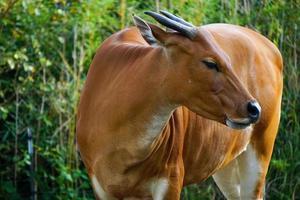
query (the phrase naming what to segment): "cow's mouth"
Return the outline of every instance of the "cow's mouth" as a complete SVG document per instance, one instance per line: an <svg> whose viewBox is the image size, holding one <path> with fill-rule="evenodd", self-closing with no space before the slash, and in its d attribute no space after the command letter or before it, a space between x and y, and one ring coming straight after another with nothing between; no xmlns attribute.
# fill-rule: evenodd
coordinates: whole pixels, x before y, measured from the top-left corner
<svg viewBox="0 0 300 200"><path fill-rule="evenodd" d="M231 128L236 129L244 129L248 127L250 124L251 126L251 120L250 118L246 118L237 120L230 119L228 116L225 121L226 125Z"/></svg>

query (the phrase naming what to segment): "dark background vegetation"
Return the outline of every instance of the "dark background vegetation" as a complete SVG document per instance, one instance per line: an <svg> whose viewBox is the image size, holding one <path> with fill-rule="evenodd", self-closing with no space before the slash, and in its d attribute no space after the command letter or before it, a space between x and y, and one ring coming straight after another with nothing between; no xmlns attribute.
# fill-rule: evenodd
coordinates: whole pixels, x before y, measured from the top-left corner
<svg viewBox="0 0 300 200"><path fill-rule="evenodd" d="M197 25L221 22L231 23L249 27L258 31L267 37L277 45L283 54L284 62L284 93L282 105L282 120L266 183L266 199L300 199L300 86L299 82L300 32L300 0L266 0L262 1L246 0L158 0L154 1L128 0L0 0L0 153L0 199L29 199L31 195L31 184L35 185L35 199L94 199L90 185L84 168L77 153L74 141L75 119L76 107L82 85L92 58L97 48L103 40L113 33L132 24L131 14L135 13L151 21L148 17L142 14L145 10L166 9L181 16ZM184 199L224 199L211 179L210 179L204 183L190 186L184 189L182 195ZM28 129L32 131L35 151L31 159L27 147L27 137ZM35 163L31 172L30 167L31 160Z"/></svg>

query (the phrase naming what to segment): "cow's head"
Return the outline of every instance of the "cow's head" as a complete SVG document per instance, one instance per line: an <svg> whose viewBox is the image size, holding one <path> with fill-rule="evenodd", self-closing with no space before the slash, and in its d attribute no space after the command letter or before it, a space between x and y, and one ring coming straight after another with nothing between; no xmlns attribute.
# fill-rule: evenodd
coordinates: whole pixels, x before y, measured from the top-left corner
<svg viewBox="0 0 300 200"><path fill-rule="evenodd" d="M186 106L191 110L202 116L222 123L232 128L239 129L244 128L257 121L260 116L261 109L258 103L249 93L235 73L229 57L218 45L211 34L203 28L196 27L180 18L162 10L160 14L153 12L145 12L168 29L165 31L155 25L146 22L138 17L134 16L135 23L144 39L155 48L161 48L164 50L166 62L168 66L161 67L168 67L168 74L164 83L168 89L167 94L168 98L173 103Z"/></svg>

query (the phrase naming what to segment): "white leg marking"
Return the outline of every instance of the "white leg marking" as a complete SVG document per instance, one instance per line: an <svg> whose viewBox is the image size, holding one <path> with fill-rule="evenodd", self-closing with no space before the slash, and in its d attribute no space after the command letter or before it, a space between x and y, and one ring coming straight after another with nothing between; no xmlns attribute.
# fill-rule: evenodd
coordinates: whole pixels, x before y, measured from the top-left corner
<svg viewBox="0 0 300 200"><path fill-rule="evenodd" d="M234 155L235 159L231 161L228 165L221 169L216 172L213 176L214 179L216 183L226 198L231 200L241 199L240 171L239 167L239 163L237 159L238 156L245 152L249 144L250 139L253 128L252 124L250 126L243 130L242 131L246 138L242 141L243 145L239 151Z"/></svg>
<svg viewBox="0 0 300 200"><path fill-rule="evenodd" d="M259 160L257 158L256 153L252 146L249 144L245 152L244 152L237 158L238 160L239 167L240 171L241 189L241 199L256 199L255 195L254 197L254 192L257 182L259 179L261 175L262 171Z"/></svg>
<svg viewBox="0 0 300 200"><path fill-rule="evenodd" d="M150 184L150 188L153 200L163 200L165 196L169 186L168 180L165 178L160 178L160 179L152 181Z"/></svg>
<svg viewBox="0 0 300 200"><path fill-rule="evenodd" d="M95 174L94 176L93 174L91 178L93 187L96 194L101 200L108 200L113 199L107 195L107 194L103 189L95 176Z"/></svg>
<svg viewBox="0 0 300 200"><path fill-rule="evenodd" d="M214 180L222 192L225 197L229 200L239 200L240 198L240 187L239 172L237 160L232 160L228 165L221 169L216 172L213 176Z"/></svg>

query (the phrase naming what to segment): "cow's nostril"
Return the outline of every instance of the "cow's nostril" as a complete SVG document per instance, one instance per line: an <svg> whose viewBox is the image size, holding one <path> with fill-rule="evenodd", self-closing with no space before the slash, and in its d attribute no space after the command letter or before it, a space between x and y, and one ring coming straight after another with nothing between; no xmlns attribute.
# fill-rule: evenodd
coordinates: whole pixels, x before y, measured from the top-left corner
<svg viewBox="0 0 300 200"><path fill-rule="evenodd" d="M259 119L261 111L261 108L257 101L250 101L249 103L248 101L247 108L248 114L251 119L253 122L253 123L257 121Z"/></svg>

